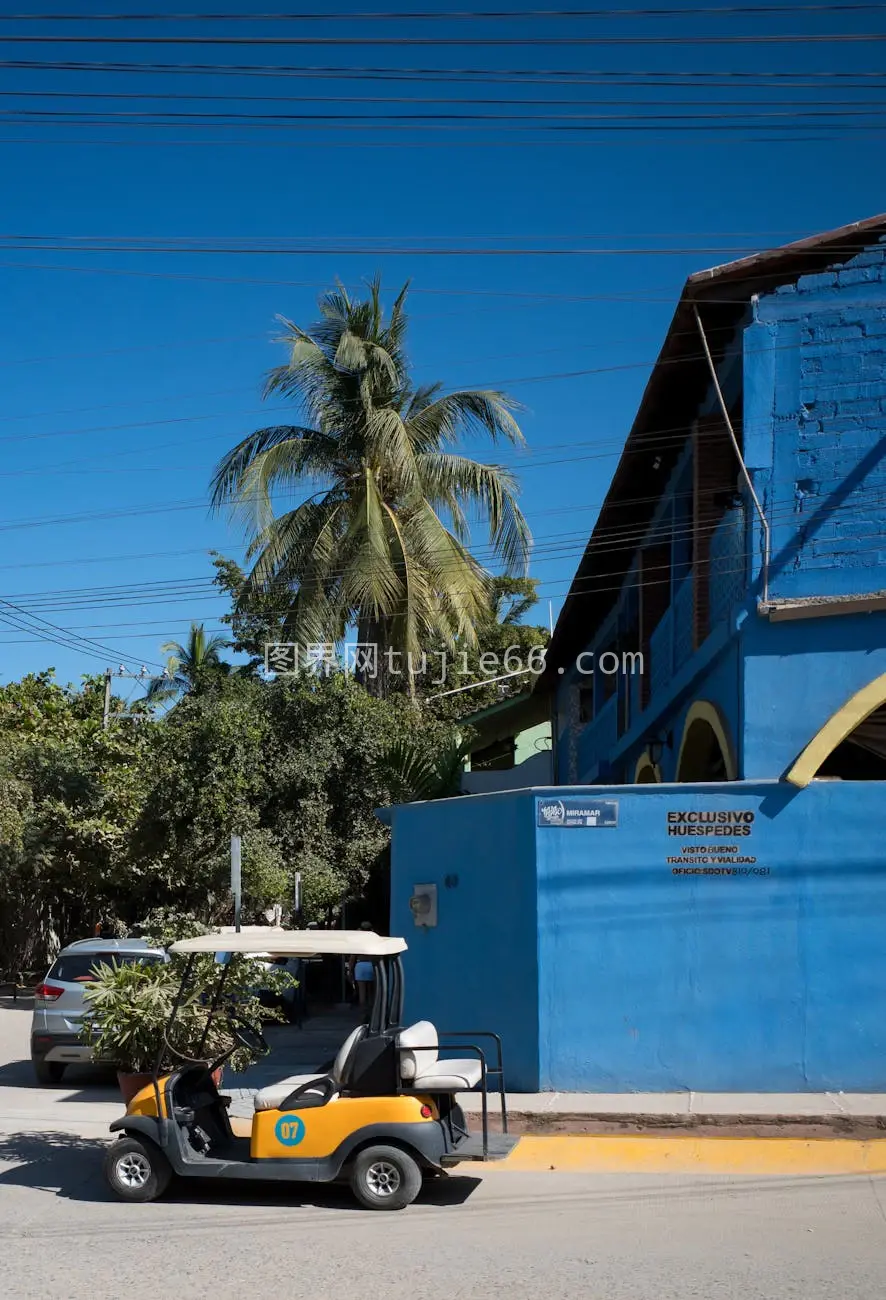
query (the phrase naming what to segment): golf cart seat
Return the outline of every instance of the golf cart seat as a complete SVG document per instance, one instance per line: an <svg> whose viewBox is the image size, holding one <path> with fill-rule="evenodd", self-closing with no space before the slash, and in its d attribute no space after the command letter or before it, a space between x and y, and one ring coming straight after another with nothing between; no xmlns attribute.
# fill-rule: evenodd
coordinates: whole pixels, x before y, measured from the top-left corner
<svg viewBox="0 0 886 1300"><path fill-rule="evenodd" d="M327 1103L336 1099L346 1078L354 1048L366 1033L366 1025L360 1025L352 1031L340 1049L330 1072L325 1076L319 1076L315 1073L290 1076L257 1092L254 1098L254 1108L257 1112L281 1108L296 1089L304 1089L307 1096L307 1104L317 1104L318 1095L328 1093ZM318 1085L314 1091L305 1086L312 1083Z"/></svg>
<svg viewBox="0 0 886 1300"><path fill-rule="evenodd" d="M401 1032L398 1037L398 1046L400 1050L400 1074L403 1085L418 1092L443 1092L468 1091L480 1083L482 1076L482 1067L479 1059L438 1059L439 1040L436 1028L430 1021L419 1021Z"/></svg>

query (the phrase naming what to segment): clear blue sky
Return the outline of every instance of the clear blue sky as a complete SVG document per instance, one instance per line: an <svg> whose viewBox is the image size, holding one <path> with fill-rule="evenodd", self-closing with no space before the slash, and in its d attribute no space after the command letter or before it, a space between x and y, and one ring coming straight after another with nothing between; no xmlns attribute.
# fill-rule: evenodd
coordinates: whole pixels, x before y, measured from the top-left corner
<svg viewBox="0 0 886 1300"><path fill-rule="evenodd" d="M120 653L89 656L8 626L0 630L0 680L54 665L63 681L120 661L158 663L160 642L183 636L194 618L216 629L225 603L208 589L211 547L241 558L241 535L206 509L207 485L217 457L253 427L286 419L281 411L261 415L261 375L284 356L272 341L278 312L309 325L318 292L338 275L350 286L379 270L390 289L412 277L412 353L417 380L440 379L450 386L502 384L527 407L521 419L531 452L519 460L524 506L539 544L533 572L556 610L565 594L686 274L738 254L862 218L884 209L882 86L752 90L733 83L645 89L584 85L283 78L6 68L2 89L129 95L117 101L4 95L0 123L3 230L50 245L77 236L283 239L359 245L367 251L273 255L70 251L1 243L0 596ZM877 71L883 68L883 43L254 48L2 44L2 59L609 71ZM90 125L21 114L195 111L357 113L359 104L230 102L233 95L542 99L539 106L378 105L374 112L613 113L618 108L580 101L620 99L626 112L701 113L775 112L797 100L878 104L869 118L789 120L785 131L761 119L733 129L541 133L505 121L458 130L330 129L317 122L271 129L185 122L167 126L115 118ZM806 16L446 23L213 24L215 35L575 36L886 32L883 12ZM656 248L665 255L469 256L391 255L384 244L465 247ZM4 24L0 35L207 35L208 24ZM149 93L212 96L208 101L150 100ZM526 380L593 368L605 373Z"/></svg>

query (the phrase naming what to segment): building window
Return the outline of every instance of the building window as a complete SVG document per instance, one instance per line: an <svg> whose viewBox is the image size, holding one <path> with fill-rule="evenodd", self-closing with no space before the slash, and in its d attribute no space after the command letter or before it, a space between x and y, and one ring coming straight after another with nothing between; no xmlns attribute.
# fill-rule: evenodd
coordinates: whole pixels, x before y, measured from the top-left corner
<svg viewBox="0 0 886 1300"><path fill-rule="evenodd" d="M471 771L495 771L512 769L515 765L516 744L514 737L492 743L481 750L474 751L471 755Z"/></svg>
<svg viewBox="0 0 886 1300"><path fill-rule="evenodd" d="M584 724L592 722L595 716L595 693L593 684L578 687L578 707L579 723Z"/></svg>

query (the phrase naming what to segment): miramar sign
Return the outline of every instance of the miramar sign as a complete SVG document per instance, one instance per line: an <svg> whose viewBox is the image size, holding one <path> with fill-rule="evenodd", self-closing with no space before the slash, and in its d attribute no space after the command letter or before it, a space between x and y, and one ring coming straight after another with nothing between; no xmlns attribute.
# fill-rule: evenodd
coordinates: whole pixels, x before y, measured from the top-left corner
<svg viewBox="0 0 886 1300"><path fill-rule="evenodd" d="M537 825L543 827L572 828L615 828L618 824L618 802L613 800L593 800L573 796L560 798L542 798L537 801Z"/></svg>

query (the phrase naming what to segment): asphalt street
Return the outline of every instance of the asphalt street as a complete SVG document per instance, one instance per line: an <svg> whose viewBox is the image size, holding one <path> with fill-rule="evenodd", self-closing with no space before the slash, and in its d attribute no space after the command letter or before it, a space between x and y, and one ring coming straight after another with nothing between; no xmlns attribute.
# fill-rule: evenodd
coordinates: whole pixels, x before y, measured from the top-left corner
<svg viewBox="0 0 886 1300"><path fill-rule="evenodd" d="M356 1297L367 1300L409 1295L428 1300L499 1296L618 1300L779 1300L783 1298L881 1300L886 1274L886 1181L864 1177L803 1179L497 1172L431 1183L415 1206L396 1214L359 1211L343 1189L282 1187L269 1192L250 1186L180 1186L154 1205L125 1205L112 1199L100 1174L110 1089L85 1077L71 1102L54 1090L31 1088L22 1053L28 1015L0 1009L0 1294L10 1300L39 1297L151 1300L161 1297ZM96 1121L71 1118L89 1106L94 1088Z"/></svg>

